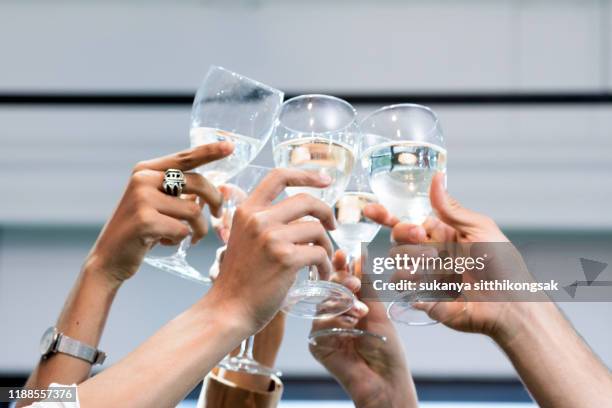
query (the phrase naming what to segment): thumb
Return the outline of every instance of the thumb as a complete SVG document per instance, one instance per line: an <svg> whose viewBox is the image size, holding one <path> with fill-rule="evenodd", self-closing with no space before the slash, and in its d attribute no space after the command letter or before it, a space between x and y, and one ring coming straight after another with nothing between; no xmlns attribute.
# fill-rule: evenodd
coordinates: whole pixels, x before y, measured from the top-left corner
<svg viewBox="0 0 612 408"><path fill-rule="evenodd" d="M442 173L437 173L434 177L430 189L430 199L432 207L439 219L448 225L458 230L477 224L480 216L479 214L465 208L455 199L450 196L446 190L445 185L445 175Z"/></svg>

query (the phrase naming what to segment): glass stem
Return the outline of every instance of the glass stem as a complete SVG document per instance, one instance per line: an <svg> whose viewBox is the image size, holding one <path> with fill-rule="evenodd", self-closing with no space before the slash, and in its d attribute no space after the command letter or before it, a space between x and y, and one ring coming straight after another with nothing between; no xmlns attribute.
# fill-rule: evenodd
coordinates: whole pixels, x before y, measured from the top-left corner
<svg viewBox="0 0 612 408"><path fill-rule="evenodd" d="M318 281L319 277L318 271L316 267L317 266L311 265L308 268L308 280L311 281ZM318 219L312 216L306 216L301 219L304 221L318 221ZM311 246L315 245L313 243L309 243L310 247Z"/></svg>
<svg viewBox="0 0 612 408"><path fill-rule="evenodd" d="M318 271L315 265L309 265L308 270L308 280L311 281L317 281L319 278ZM310 247L311 246L315 245L313 243L309 243ZM307 219L307 217L304 217L304 219Z"/></svg>
<svg viewBox="0 0 612 408"><path fill-rule="evenodd" d="M181 241L181 242L175 255L181 258L186 258L186 254L191 245L191 234Z"/></svg>
<svg viewBox="0 0 612 408"><path fill-rule="evenodd" d="M356 259L353 254L349 252L347 255L347 260L346 258L348 275L353 276L355 275L354 270L354 260Z"/></svg>
<svg viewBox="0 0 612 408"><path fill-rule="evenodd" d="M242 341L241 345L240 350L237 356L239 358L245 358L254 361L253 352L255 336L253 335L251 336L250 336L246 339Z"/></svg>
<svg viewBox="0 0 612 408"><path fill-rule="evenodd" d="M191 245L191 241L192 237L190 233L186 238L182 240L175 255L176 256L185 259L188 251ZM200 203L200 199L198 196L196 199L196 203Z"/></svg>
<svg viewBox="0 0 612 408"><path fill-rule="evenodd" d="M308 280L311 281L317 281L318 279L318 272L315 265L310 265L308 271Z"/></svg>
<svg viewBox="0 0 612 408"><path fill-rule="evenodd" d="M356 246L358 247L347 248L347 259L346 259L348 274L354 276L355 274L355 262L360 260L360 246Z"/></svg>

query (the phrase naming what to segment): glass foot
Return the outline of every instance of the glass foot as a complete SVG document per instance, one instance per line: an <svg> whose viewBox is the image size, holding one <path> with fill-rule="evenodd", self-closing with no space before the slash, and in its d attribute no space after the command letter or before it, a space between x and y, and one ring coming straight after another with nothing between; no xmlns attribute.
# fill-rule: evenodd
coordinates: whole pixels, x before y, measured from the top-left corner
<svg viewBox="0 0 612 408"><path fill-rule="evenodd" d="M390 319L395 322L411 326L425 326L437 324L438 322L430 318L424 310L415 309L413 305L395 301L391 303L387 309L387 313Z"/></svg>
<svg viewBox="0 0 612 408"><path fill-rule="evenodd" d="M387 314L390 319L395 322L411 326L424 326L433 325L439 323L437 320L430 318L426 312L420 309L415 308L414 305L417 302L431 302L452 301L457 298L450 296L441 296L439 292L417 291L408 291L400 294L387 308Z"/></svg>
<svg viewBox="0 0 612 408"><path fill-rule="evenodd" d="M243 372L255 375L271 376L273 375L279 377L283 376L281 372L272 368L263 365L249 358L233 356L233 357L226 358L219 363L218 366L226 370L238 372Z"/></svg>
<svg viewBox="0 0 612 408"><path fill-rule="evenodd" d="M309 319L321 319L334 317L342 314L346 312L353 306L355 297L351 291L342 285L327 281L314 281L308 280L299 283L290 290L284 303L283 307L283 311L289 315Z"/></svg>
<svg viewBox="0 0 612 408"><path fill-rule="evenodd" d="M382 344L386 343L387 339L386 336L379 335L374 333L358 329L338 328L332 328L328 329L324 329L313 332L309 335L308 340L309 344L313 346L318 346L322 339L332 336L339 338L362 338L369 337L371 341ZM324 343L327 340L323 340Z"/></svg>
<svg viewBox="0 0 612 408"><path fill-rule="evenodd" d="M189 265L185 258L177 256L170 256L166 257L145 257L144 262L154 267L192 281L202 284L207 285L211 284L211 279L207 276L205 276Z"/></svg>

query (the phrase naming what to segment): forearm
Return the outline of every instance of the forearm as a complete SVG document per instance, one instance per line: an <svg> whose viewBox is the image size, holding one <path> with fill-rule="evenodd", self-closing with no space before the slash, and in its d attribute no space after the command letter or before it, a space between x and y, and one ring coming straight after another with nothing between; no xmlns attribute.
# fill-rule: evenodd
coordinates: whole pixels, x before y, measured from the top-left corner
<svg viewBox="0 0 612 408"><path fill-rule="evenodd" d="M223 307L216 299L207 296L199 302L167 324L148 340L116 365L104 371L79 386L79 396L82 406L89 408L115 406L124 406L128 401L131 408L160 407L173 407L228 353L252 330L232 312L231 308Z"/></svg>
<svg viewBox="0 0 612 408"><path fill-rule="evenodd" d="M410 372L411 371L407 371L405 377L402 377L402 384L403 390L399 390L394 392L392 400L392 407L413 408L417 408L419 407L417 391L414 382L413 378Z"/></svg>
<svg viewBox="0 0 612 408"><path fill-rule="evenodd" d="M119 286L109 281L101 271L89 266L85 266L79 275L66 301L56 324L59 331L72 338L94 347L98 346L111 305ZM46 359L41 359L26 383L26 387L32 389L46 389L51 382L66 384L79 383L89 378L91 364L77 358L59 353L57 353ZM27 405L27 400L17 406Z"/></svg>
<svg viewBox="0 0 612 408"><path fill-rule="evenodd" d="M271 322L255 336L254 348L253 351L255 360L267 366L272 367L275 365L277 355L283 340L286 316L283 312L278 312Z"/></svg>
<svg viewBox="0 0 612 408"><path fill-rule="evenodd" d="M512 305L508 313L508 328L501 331L495 339L511 360L529 391L541 407L567 408L574 407L603 407L612 400L612 376L610 372L585 343L553 303L526 303Z"/></svg>

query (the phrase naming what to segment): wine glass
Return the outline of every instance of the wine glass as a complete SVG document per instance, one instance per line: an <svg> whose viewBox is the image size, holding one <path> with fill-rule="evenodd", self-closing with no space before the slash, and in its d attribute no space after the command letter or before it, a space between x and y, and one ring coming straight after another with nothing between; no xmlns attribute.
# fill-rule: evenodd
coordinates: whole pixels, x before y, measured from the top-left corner
<svg viewBox="0 0 612 408"><path fill-rule="evenodd" d="M324 173L332 180L327 188L297 187L287 187L286 191L288 195L307 193L332 206L342 194L348 184L355 161L355 149L360 137L356 120L356 111L349 103L333 96L321 95L302 95L286 101L283 105L272 137L274 160L277 167L292 168ZM319 280L317 269L312 265L308 271L308 279L297 282L287 296L283 310L290 315L314 319L336 316L345 312L353 305L354 297L350 290L341 285L332 282Z"/></svg>
<svg viewBox="0 0 612 408"><path fill-rule="evenodd" d="M284 93L261 83L221 67L212 65L197 92L193 104L191 114L190 140L192 147L223 141L231 141L235 148L230 156L201 166L197 171L217 186L223 183L241 171L256 157L268 140L281 106ZM187 237L181 243L176 253L170 256L162 257L149 256L144 259L148 264L160 269L203 284L209 284L211 280L190 265L185 257L190 246L191 237Z"/></svg>
<svg viewBox="0 0 612 408"><path fill-rule="evenodd" d="M355 275L355 264L361 260L363 255L361 249L364 244L369 244L376 236L381 226L364 215L364 209L369 204L378 203L377 199L370 189L365 175L360 166L356 166L346 191L333 207L337 226L336 230L330 231L331 236L340 249L347 254L347 266L349 274ZM314 346L325 346L337 349L337 341L325 337L334 336L357 338L367 337L370 348L382 346L386 341L386 337L356 328L329 328L315 331L310 334L308 339L310 344Z"/></svg>
<svg viewBox="0 0 612 408"><path fill-rule="evenodd" d="M369 244L376 236L380 229L381 225L366 217L363 212L365 207L369 204L378 203L378 200L369 187L365 173L358 168L354 171L346 190L340 198L333 206L334 214L336 221L337 228L329 233L339 248L347 254L347 264L349 268L349 273L354 274L354 262L360 260L362 243Z"/></svg>
<svg viewBox="0 0 612 408"><path fill-rule="evenodd" d="M360 125L363 133L363 148L361 156L362 164L368 173L370 186L382 205L402 221L414 224L421 224L432 212L429 196L429 192L433 176L439 172L446 173L447 155L442 130L437 116L429 107L413 104L399 104L384 107L372 113L363 119ZM402 292L399 297L389 305L388 314L392 320L410 325L426 325L438 323L428 317L426 313L413 307L416 301L434 301L430 293Z"/></svg>
<svg viewBox="0 0 612 408"><path fill-rule="evenodd" d="M234 212L248 196L252 189L256 187L271 169L266 167L250 165L243 171L234 177L228 182L219 186L219 188L223 195L227 203L223 210L221 217L213 219L212 225L219 236L226 244L229 238ZM219 367L232 371L245 372L258 375L272 375L281 376L280 372L272 368L263 365L256 361L253 356L254 334L243 341L239 353L235 356L229 356L219 363ZM218 256L210 271L218 271L219 268L221 252L218 250ZM211 272L212 278L216 272Z"/></svg>

